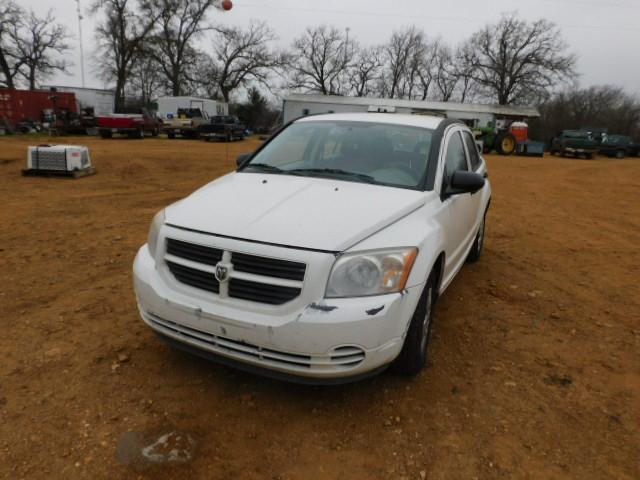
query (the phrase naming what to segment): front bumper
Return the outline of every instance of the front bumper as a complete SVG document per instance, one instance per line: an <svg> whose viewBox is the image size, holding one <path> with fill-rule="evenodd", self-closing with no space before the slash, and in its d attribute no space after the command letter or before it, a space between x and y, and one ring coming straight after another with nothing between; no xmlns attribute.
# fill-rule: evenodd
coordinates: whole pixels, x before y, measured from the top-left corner
<svg viewBox="0 0 640 480"><path fill-rule="evenodd" d="M259 312L202 301L198 295L188 295L176 289L159 273L146 245L139 250L134 263L134 286L142 319L157 333L172 343L201 355L230 364L281 378L301 380L305 383L334 383L353 380L373 374L387 366L400 352L408 325L420 295L422 286L418 285L400 293L372 297L323 300L305 305L292 312Z"/></svg>

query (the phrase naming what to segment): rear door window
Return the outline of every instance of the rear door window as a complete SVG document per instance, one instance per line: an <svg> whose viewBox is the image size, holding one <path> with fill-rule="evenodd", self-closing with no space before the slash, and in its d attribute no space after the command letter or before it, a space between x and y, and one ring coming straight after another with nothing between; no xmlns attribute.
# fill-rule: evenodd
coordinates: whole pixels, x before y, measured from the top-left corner
<svg viewBox="0 0 640 480"><path fill-rule="evenodd" d="M478 152L477 145L470 132L464 131L462 133L467 149L469 155L469 159L471 166L471 170L474 171L478 169L481 164L481 160Z"/></svg>
<svg viewBox="0 0 640 480"><path fill-rule="evenodd" d="M458 170L469 171L464 145L459 131L455 131L450 136L447 146L445 161L445 167L444 178L446 185L450 185L451 178L454 172Z"/></svg>

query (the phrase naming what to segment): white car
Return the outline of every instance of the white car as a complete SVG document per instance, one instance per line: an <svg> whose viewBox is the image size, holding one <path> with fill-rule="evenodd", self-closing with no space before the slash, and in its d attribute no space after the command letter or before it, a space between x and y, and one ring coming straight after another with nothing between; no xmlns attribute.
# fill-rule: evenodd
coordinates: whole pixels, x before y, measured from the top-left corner
<svg viewBox="0 0 640 480"><path fill-rule="evenodd" d="M463 123L429 116L366 113L362 114L331 114L305 117L288 124L255 152L238 157L238 170L221 177L158 213L152 223L147 244L140 249L134 262L134 282L141 318L159 335L173 345L226 364L272 376L307 383L335 383L351 381L379 372L393 363L402 371L415 375L425 365L435 303L465 262L478 260L483 248L485 218L491 195L485 162L478 151L471 132Z"/></svg>

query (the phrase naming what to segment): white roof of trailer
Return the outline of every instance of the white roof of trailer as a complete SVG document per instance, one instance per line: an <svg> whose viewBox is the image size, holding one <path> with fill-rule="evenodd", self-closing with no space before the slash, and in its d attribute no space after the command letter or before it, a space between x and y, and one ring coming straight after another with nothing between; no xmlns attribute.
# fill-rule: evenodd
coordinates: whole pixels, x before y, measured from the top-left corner
<svg viewBox="0 0 640 480"><path fill-rule="evenodd" d="M330 95L296 94L291 94L285 98L285 102L290 101L339 105L386 106L392 106L417 110L434 111L452 111L474 113L483 113L509 116L530 117L540 117L539 111L535 107L507 105L495 105L448 102L441 102L417 100L388 99L384 98L338 96Z"/></svg>
<svg viewBox="0 0 640 480"><path fill-rule="evenodd" d="M431 129L436 129L444 118L435 116L421 115L384 113L334 113L330 114L325 114L313 115L299 118L295 122L324 121L345 121L362 122L410 126Z"/></svg>

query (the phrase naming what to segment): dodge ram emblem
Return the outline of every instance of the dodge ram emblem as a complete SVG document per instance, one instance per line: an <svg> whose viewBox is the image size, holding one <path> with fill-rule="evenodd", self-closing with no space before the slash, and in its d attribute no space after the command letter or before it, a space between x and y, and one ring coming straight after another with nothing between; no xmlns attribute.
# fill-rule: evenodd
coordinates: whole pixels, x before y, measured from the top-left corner
<svg viewBox="0 0 640 480"><path fill-rule="evenodd" d="M222 283L228 279L228 268L225 266L221 264L217 264L215 270L215 277L218 281L218 282Z"/></svg>

